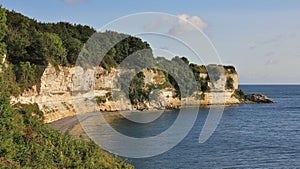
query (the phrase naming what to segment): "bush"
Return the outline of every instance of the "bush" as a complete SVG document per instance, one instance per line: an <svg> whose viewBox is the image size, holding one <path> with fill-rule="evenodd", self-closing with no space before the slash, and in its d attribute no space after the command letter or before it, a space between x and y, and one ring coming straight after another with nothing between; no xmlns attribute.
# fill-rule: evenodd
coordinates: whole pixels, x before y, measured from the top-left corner
<svg viewBox="0 0 300 169"><path fill-rule="evenodd" d="M150 92L145 86L144 78L145 78L144 74L142 72L138 72L133 78L130 84L129 91L129 96L130 100L133 105L137 105L138 103L143 102L147 100L148 100Z"/></svg>
<svg viewBox="0 0 300 169"><path fill-rule="evenodd" d="M234 84L233 86L234 81L232 77L228 77L226 81L225 89L234 89Z"/></svg>
<svg viewBox="0 0 300 169"><path fill-rule="evenodd" d="M39 114L36 105L24 105L18 104L13 107L9 104L9 96L7 95L1 89L0 94L1 98L0 111L0 168L134 168L125 161L116 156L113 156L105 152L97 145L93 142L87 142L83 140L76 140L57 131L49 127L43 123L42 119L37 116ZM0 87L3 87L2 82L0 80ZM32 113L36 115L32 117Z"/></svg>
<svg viewBox="0 0 300 169"><path fill-rule="evenodd" d="M237 91L236 89L232 95L232 97L234 97L238 99L239 100L243 100L245 98L245 94L244 93L241 89L237 89Z"/></svg>
<svg viewBox="0 0 300 169"><path fill-rule="evenodd" d="M99 105L106 102L106 97L104 96L96 96L96 101L98 105Z"/></svg>

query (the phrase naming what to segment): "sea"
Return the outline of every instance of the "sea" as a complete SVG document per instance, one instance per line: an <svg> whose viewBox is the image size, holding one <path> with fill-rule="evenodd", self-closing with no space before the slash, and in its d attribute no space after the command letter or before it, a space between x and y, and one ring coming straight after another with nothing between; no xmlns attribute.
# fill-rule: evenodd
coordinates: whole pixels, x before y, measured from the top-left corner
<svg viewBox="0 0 300 169"><path fill-rule="evenodd" d="M246 93L261 93L266 95L277 103L271 104L245 104L226 106L219 123L212 135L203 143L199 143L199 136L209 112L209 107L200 108L197 115L194 125L181 142L169 150L155 156L143 158L128 158L126 159L138 169L167 168L173 169L178 168L196 169L201 168L300 168L300 85L241 85L238 87ZM115 120L113 127L120 132L128 136L140 138L154 136L168 129L168 126L172 125L178 116L178 111L162 113L160 117L148 125L134 125L125 120ZM152 144L162 144L164 143L156 142Z"/></svg>

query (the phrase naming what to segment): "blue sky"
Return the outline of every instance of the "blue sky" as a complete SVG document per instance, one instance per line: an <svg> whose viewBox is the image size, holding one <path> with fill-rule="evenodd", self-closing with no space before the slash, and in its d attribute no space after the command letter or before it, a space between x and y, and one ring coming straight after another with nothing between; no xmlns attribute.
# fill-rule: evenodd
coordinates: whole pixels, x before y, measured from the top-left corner
<svg viewBox="0 0 300 169"><path fill-rule="evenodd" d="M294 0L226 0L193 1L171 0L153 0L149 1L133 0L107 0L103 1L89 0L54 0L50 1L40 0L28 0L24 1L10 0L5 0L1 2L3 7L19 12L43 22L48 22L67 21L73 23L86 24L98 29L109 22L120 17L130 14L140 12L163 12L178 15L186 14L190 16L196 16L202 19L207 25L203 30L212 41L219 53L222 63L233 65L238 69L240 83L300 83L300 1Z"/></svg>

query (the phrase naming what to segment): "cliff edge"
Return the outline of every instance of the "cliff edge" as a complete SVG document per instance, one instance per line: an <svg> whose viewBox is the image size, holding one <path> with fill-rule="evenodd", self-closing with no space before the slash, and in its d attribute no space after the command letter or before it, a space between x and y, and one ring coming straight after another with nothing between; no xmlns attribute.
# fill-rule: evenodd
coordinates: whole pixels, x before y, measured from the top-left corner
<svg viewBox="0 0 300 169"><path fill-rule="evenodd" d="M82 107L82 111L77 113L100 111L138 110L153 109L176 108L180 106L196 105L225 104L237 104L242 103L241 99L237 98L234 94L238 88L238 76L236 72L232 67L225 69L225 74L221 75L215 83L207 82L207 90L204 92L200 91L193 94L191 96L180 99L176 94L176 89L170 85L166 84L167 80L163 71L152 69L142 69L143 78L143 89L149 90L149 97L156 98L146 100L133 104L131 100L123 96L115 82L116 79L129 70L114 69L107 71L101 67L85 70L78 67L65 67L59 66L58 69L49 64L42 75L40 83L31 87L31 89L27 90L17 97L11 96L11 104L19 102L23 104L29 104L36 103L44 114L46 123L48 123L62 118L75 115L78 110L74 107L74 103L78 103L78 99L83 103L90 104ZM92 81L88 82L76 83L78 86L73 82L77 80L88 79L85 77L91 77ZM208 79L208 72L199 72L199 78L204 79ZM154 90L148 86L162 86ZM80 76L75 77L75 71L81 72ZM224 87L225 90L216 90ZM91 83L90 86L85 85ZM117 94L119 96L111 96ZM88 92L81 92L83 91L90 91ZM88 100L86 103L84 100Z"/></svg>

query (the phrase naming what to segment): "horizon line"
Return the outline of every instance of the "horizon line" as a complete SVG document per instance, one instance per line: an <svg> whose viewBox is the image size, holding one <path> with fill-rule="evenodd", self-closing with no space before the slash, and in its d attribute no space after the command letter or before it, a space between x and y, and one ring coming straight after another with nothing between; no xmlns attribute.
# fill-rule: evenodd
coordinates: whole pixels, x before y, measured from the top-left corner
<svg viewBox="0 0 300 169"><path fill-rule="evenodd" d="M300 83L239 83L241 84L237 84L240 85L300 85Z"/></svg>

